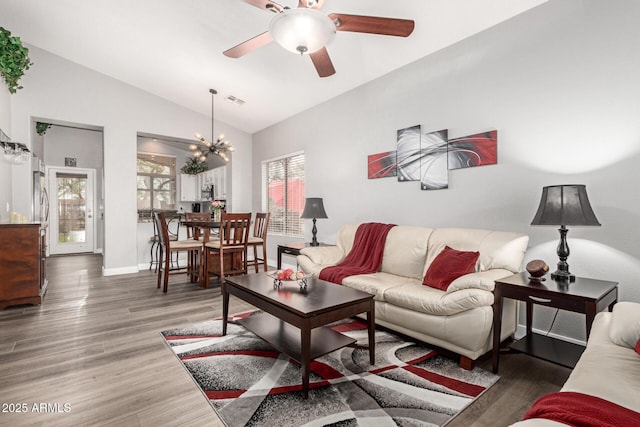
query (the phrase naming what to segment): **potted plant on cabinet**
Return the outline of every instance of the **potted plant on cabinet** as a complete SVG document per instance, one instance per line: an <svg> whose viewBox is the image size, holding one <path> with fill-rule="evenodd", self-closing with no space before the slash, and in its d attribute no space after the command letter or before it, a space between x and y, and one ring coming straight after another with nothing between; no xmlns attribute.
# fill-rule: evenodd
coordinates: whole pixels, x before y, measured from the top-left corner
<svg viewBox="0 0 640 427"><path fill-rule="evenodd" d="M185 165L181 168L181 172L184 174L196 175L197 174L208 170L208 164L199 160L199 158L191 157L186 160Z"/></svg>
<svg viewBox="0 0 640 427"><path fill-rule="evenodd" d="M19 89L24 88L17 83L23 75L25 71L29 69L32 64L28 56L29 50L23 46L19 37L11 36L11 32L0 26L0 71L7 85L9 92L13 94Z"/></svg>

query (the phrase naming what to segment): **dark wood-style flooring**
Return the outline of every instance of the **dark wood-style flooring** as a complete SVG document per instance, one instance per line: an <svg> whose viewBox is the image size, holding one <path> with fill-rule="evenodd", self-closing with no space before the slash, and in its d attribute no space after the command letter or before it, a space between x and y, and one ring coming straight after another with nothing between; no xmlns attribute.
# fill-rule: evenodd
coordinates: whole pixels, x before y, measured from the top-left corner
<svg viewBox="0 0 640 427"><path fill-rule="evenodd" d="M218 426L222 424L201 392L164 342L159 332L165 329L207 320L221 315L221 298L219 288L202 289L187 281L186 275L172 275L167 295L156 289L154 273L146 271L135 274L106 277L101 276L102 257L98 255L79 255L63 257L52 257L47 260L49 284L43 305L10 307L0 311L0 426L7 426L162 426ZM522 355L508 355L501 358L501 380L447 426L451 427L470 426L505 426L519 420L529 405L542 394L558 390L566 379L570 370ZM253 307L232 297L230 312L241 312ZM478 366L490 371L492 362L488 358Z"/></svg>

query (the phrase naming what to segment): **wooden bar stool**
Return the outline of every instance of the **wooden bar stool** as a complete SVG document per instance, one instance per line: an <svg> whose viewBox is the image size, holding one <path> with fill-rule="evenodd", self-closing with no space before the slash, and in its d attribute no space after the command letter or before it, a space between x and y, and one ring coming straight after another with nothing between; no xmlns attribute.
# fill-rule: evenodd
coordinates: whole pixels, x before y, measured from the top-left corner
<svg viewBox="0 0 640 427"><path fill-rule="evenodd" d="M267 246L266 243L268 226L270 217L270 213L256 213L253 231L253 235L248 238L248 246L253 248L253 259L248 261L248 266L255 266L255 272L258 273L258 266L263 263L265 273L268 269L267 264L267 254L266 250ZM258 257L258 246L262 246L262 258Z"/></svg>
<svg viewBox="0 0 640 427"><path fill-rule="evenodd" d="M208 286L210 277L215 276L219 277L222 292L224 284L224 279L225 275L241 274L247 274L247 244L251 217L251 213L238 213L234 214L222 212L221 216L219 238L213 239L204 244L205 255L206 259L205 286Z"/></svg>
<svg viewBox="0 0 640 427"><path fill-rule="evenodd" d="M168 278L170 274L185 273L189 275L192 283L198 281L203 285L203 262L196 263L195 259L202 260L203 248L202 242L192 240L174 241L170 240L169 235L165 212L154 212L154 221L158 230L159 240L158 276L157 285L158 289L163 282L163 292L166 293L168 289ZM171 254L183 251L188 252L188 261L186 267L171 267Z"/></svg>

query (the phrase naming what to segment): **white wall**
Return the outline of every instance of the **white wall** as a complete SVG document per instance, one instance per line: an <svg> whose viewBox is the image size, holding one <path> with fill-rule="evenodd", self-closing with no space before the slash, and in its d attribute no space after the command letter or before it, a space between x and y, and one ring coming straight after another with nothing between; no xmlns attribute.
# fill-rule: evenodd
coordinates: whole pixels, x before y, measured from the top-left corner
<svg viewBox="0 0 640 427"><path fill-rule="evenodd" d="M105 222L105 237L104 260L105 274L137 272L137 252L136 167L136 141L138 132L161 135L169 135L179 138L193 138L193 131L209 129L211 125L211 118L181 107L104 75L78 65L30 45L30 59L35 63L20 82L25 87L12 98L12 126L15 140L29 141L30 117L45 117L55 120L98 126L104 128ZM28 194L24 189L28 182L28 173L21 171L13 174L12 196L14 205L29 207ZM251 136L239 130L220 122L216 126L216 131L223 132L233 139L237 151L250 146ZM251 188L235 188L234 184L233 191L239 199L238 203L250 206ZM243 165L237 163L244 161L250 162L251 154L238 153L235 170L250 170L250 163Z"/></svg>
<svg viewBox="0 0 640 427"><path fill-rule="evenodd" d="M530 227L544 185L585 183L595 212L603 227L569 227L570 270L580 276L620 281L620 299L640 301L640 250L636 230L640 221L639 169L640 157L640 56L635 53L640 35L640 2L629 0L553 0L526 13L254 135L253 169L257 171L262 160L300 150L305 150L306 192L308 197L323 197L329 219L318 220L319 240L332 243L341 223L371 221L430 226L458 226L523 232L530 236L530 248L524 262L540 257L555 270L558 233L554 227ZM449 128L449 137L463 136L493 128L498 130L498 165L449 171L449 190L421 191L418 183L400 183L392 178L367 180L367 155L395 149L396 130L418 124L431 131ZM552 332L577 339L585 339L584 316L561 311ZM536 307L534 327L547 330L554 311ZM260 209L260 174L253 174L253 210ZM290 239L269 236L269 255L275 259L276 243ZM305 238L310 240L310 223Z"/></svg>
<svg viewBox="0 0 640 427"><path fill-rule="evenodd" d="M8 221L9 217L11 198L12 175L11 170L12 166L8 163L0 160L0 222L4 221ZM11 126L11 95L3 78L0 77L0 128L7 136L12 137Z"/></svg>

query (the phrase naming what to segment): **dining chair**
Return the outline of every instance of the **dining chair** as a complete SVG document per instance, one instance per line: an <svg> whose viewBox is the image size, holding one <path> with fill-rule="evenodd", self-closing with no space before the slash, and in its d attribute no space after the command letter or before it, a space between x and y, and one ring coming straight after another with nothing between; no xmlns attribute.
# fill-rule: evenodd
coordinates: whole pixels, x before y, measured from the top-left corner
<svg viewBox="0 0 640 427"><path fill-rule="evenodd" d="M248 238L248 246L253 248L253 259L248 260L248 267L255 266L255 272L258 273L258 266L263 263L264 267L264 271L267 272L267 254L266 250L267 246L266 243L268 226L270 217L270 213L256 213L256 215L253 230L253 235ZM258 246L262 246L262 258L258 257Z"/></svg>
<svg viewBox="0 0 640 427"><path fill-rule="evenodd" d="M158 272L159 257L159 233L154 219L153 214L156 210L151 210L151 217L153 225L154 233L149 239L151 243L150 256L150 263L149 270L151 270L155 263L156 269L153 271ZM175 232L171 230L171 225L176 218L174 217L169 219L167 224L169 236L170 241L175 241L179 240L179 221L176 222ZM176 265L178 265L178 260L176 255ZM173 259L171 259L172 267L173 265Z"/></svg>
<svg viewBox="0 0 640 427"><path fill-rule="evenodd" d="M159 237L159 253L157 288L163 284L163 292L166 293L168 289L168 279L170 274L184 273L188 274L192 283L199 281L202 286L203 279L202 262L199 263L195 260L202 260L203 248L202 242L191 240L170 240L166 216L164 212L153 212L154 222L157 228ZM172 267L170 262L172 253L186 252L188 252L188 261L186 267Z"/></svg>
<svg viewBox="0 0 640 427"><path fill-rule="evenodd" d="M208 287L211 276L218 276L222 293L224 285L224 277L228 275L247 274L247 244L251 217L251 213L230 213L222 212L221 215L219 236L204 244L206 269L205 278L205 287Z"/></svg>

